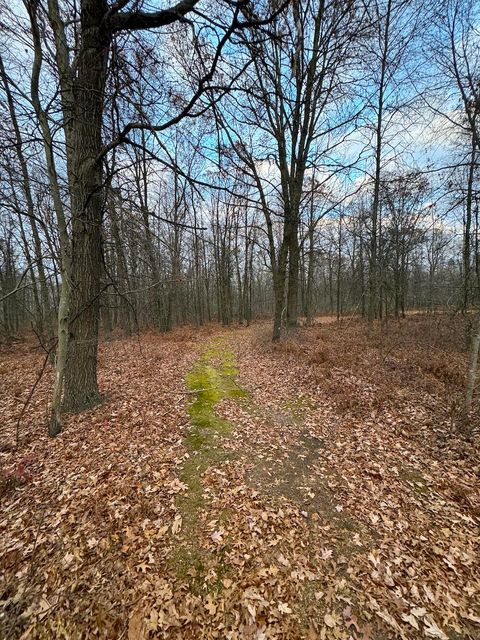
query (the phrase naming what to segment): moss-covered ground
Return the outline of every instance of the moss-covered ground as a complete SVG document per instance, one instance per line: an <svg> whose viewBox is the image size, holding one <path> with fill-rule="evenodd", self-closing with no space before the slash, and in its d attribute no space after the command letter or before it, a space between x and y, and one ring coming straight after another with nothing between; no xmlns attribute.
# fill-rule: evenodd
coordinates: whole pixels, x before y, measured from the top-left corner
<svg viewBox="0 0 480 640"><path fill-rule="evenodd" d="M229 421L216 415L216 406L227 398L246 398L249 394L238 386L236 379L238 372L235 362L235 355L228 343L220 338L212 341L186 377L187 390L193 397L187 411L190 419L189 427L185 442L189 456L183 466L180 478L188 489L177 498L177 506L183 518L183 533L182 538L173 555L172 560L178 573L185 577L193 575L192 586L202 583L205 550L200 549L198 542L198 532L200 511L204 505L202 478L208 468L221 462L232 455L222 447L222 439L230 433L232 426ZM226 568L219 566L219 575L223 573ZM222 566L222 558L218 562Z"/></svg>

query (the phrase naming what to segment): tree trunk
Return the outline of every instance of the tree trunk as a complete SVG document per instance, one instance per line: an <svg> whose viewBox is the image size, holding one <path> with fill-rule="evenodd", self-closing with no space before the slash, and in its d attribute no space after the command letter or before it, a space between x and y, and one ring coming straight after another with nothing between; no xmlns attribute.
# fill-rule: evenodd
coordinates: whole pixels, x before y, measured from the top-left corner
<svg viewBox="0 0 480 640"><path fill-rule="evenodd" d="M72 219L72 252L70 336L65 375L64 410L77 411L93 406L100 400L97 381L97 359L101 256L101 229L104 200L102 163L101 159L102 147L101 131L109 38L103 24L107 6L105 0L83 0L81 10L81 27L82 39L77 68L77 75L74 86L74 113L64 115L72 118L71 131L71 160L69 168L70 179Z"/></svg>
<svg viewBox="0 0 480 640"><path fill-rule="evenodd" d="M291 327L297 326L298 320L298 294L299 272L299 252L298 229L298 224L294 223L290 237L289 248L288 280L287 299L287 325Z"/></svg>
<svg viewBox="0 0 480 640"><path fill-rule="evenodd" d="M341 251L342 243L342 215L340 215L339 222L338 244L337 259L337 268L336 299L336 315L337 323L340 319L342 313L341 294L342 296L341 288L342 266L342 255Z"/></svg>
<svg viewBox="0 0 480 640"><path fill-rule="evenodd" d="M69 305L70 295L68 278L64 278L60 290L60 295L57 322L57 347L55 367L55 376L53 398L50 420L48 430L49 436L54 437L60 433L62 426L60 417L65 378L65 374L67 363L69 328Z"/></svg>
<svg viewBox="0 0 480 640"><path fill-rule="evenodd" d="M281 333L282 320L285 307L285 290L287 270L288 243L284 240L280 249L278 259L278 263L273 275L274 299L274 319L272 341L276 342L280 341Z"/></svg>
<svg viewBox="0 0 480 640"><path fill-rule="evenodd" d="M472 216L473 194L473 186L475 174L476 162L475 164L476 149L475 138L472 136L472 146L470 162L468 172L464 230L463 255L463 268L464 272L463 285L463 294L462 309L465 314L467 312L471 301L471 234Z"/></svg>
<svg viewBox="0 0 480 640"><path fill-rule="evenodd" d="M385 23L383 35L381 39L381 58L377 108L377 115L375 135L375 166L374 189L372 208L369 271L368 321L372 323L376 316L379 303L379 280L378 257L378 231L380 208L380 188L382 161L382 155L383 117L388 59L390 36L390 24L392 4L392 0L387 0L385 12Z"/></svg>
<svg viewBox="0 0 480 640"><path fill-rule="evenodd" d="M309 242L307 266L307 275L305 299L305 306L306 324L309 326L313 324L313 307L312 302L315 261L314 254L314 231L313 224L311 224L308 232Z"/></svg>
<svg viewBox="0 0 480 640"><path fill-rule="evenodd" d="M469 361L467 372L464 411L464 424L468 431L470 430L470 414L477 376L477 370L480 341L480 315L477 319L477 323L471 339L471 344L470 348Z"/></svg>
<svg viewBox="0 0 480 640"><path fill-rule="evenodd" d="M61 411L64 388L69 332L71 264L71 248L64 207L61 195L53 148L53 141L49 125L48 117L40 102L39 81L43 58L40 32L37 21L36 6L29 3L28 9L31 26L34 49L31 84L31 97L42 135L49 185L57 221L60 250L59 261L61 278L59 303L57 319L57 347L55 361L55 378L48 432L50 436L56 436L61 430ZM66 79L68 75L68 61L65 52L65 44L59 19L58 5L54 0L50 0L48 5L49 15L56 39L56 56L62 83L62 103L64 110L64 116L67 120L65 126L65 134L69 139L70 131L70 122L73 112L71 108L72 102L70 94L71 88ZM70 147L67 143L67 162L70 162L71 152Z"/></svg>

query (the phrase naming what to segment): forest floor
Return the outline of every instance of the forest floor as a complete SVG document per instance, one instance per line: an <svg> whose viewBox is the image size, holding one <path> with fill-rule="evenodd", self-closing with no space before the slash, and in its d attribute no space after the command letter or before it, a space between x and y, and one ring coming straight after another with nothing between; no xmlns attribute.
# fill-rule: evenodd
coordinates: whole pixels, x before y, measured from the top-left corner
<svg viewBox="0 0 480 640"><path fill-rule="evenodd" d="M53 441L46 436L45 420L52 380L51 370L44 373L19 424L19 446L14 448L18 417L44 361L29 341L0 350L0 495L0 638L225 639L297 639L480 638L480 445L478 434L468 442L456 428L466 363L461 322L453 317L413 317L369 330L357 319L336 324L320 318L315 327L291 330L280 345L270 344L270 325L261 323L245 328L178 329L166 336L151 334L103 343L100 350L100 383L106 399L96 409L67 417L64 432Z"/></svg>

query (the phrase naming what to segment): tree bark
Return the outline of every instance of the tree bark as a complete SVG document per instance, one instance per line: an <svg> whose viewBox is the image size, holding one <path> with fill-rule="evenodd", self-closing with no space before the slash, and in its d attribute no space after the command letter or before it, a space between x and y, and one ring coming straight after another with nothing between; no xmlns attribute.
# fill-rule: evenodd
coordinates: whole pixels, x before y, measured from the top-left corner
<svg viewBox="0 0 480 640"><path fill-rule="evenodd" d="M467 312L471 302L471 272L472 268L471 261L471 233L472 219L473 197L473 188L476 165L476 141L472 135L472 145L470 161L468 171L467 189L465 209L463 252L463 294L462 307L463 313Z"/></svg>
<svg viewBox="0 0 480 640"><path fill-rule="evenodd" d="M297 326L298 322L298 296L299 274L299 252L298 229L299 212L295 212L295 220L290 237L289 248L288 277L287 300L287 325L291 327Z"/></svg>
<svg viewBox="0 0 480 640"><path fill-rule="evenodd" d="M378 314L379 298L379 277L378 254L378 234L380 199L380 187L382 160L382 133L386 78L390 37L390 23L392 4L392 0L387 0L385 24L382 42L379 89L378 90L377 117L375 135L375 168L373 201L372 205L369 274L368 320L371 324Z"/></svg>
<svg viewBox="0 0 480 640"><path fill-rule="evenodd" d="M464 411L464 424L467 430L470 431L470 415L477 376L477 369L480 344L480 316L477 320L476 328L473 333L471 340L468 369L467 368L466 385Z"/></svg>
<svg viewBox="0 0 480 640"><path fill-rule="evenodd" d="M73 113L65 113L64 117L71 118L71 139L66 141L71 147L69 172L70 178L72 221L72 252L70 336L65 375L64 409L68 411L78 411L92 406L100 401L97 380L97 357L101 256L101 229L104 201L102 163L101 165L103 108L107 58L110 38L104 24L104 18L107 8L106 0L83 0L81 6L81 26L82 40L77 65L77 73L73 88L74 100Z"/></svg>
<svg viewBox="0 0 480 640"><path fill-rule="evenodd" d="M276 342L280 341L283 316L285 308L285 293L287 269L288 245L289 245L288 228L279 251L277 264L273 276L274 300L274 321L273 326L272 341Z"/></svg>

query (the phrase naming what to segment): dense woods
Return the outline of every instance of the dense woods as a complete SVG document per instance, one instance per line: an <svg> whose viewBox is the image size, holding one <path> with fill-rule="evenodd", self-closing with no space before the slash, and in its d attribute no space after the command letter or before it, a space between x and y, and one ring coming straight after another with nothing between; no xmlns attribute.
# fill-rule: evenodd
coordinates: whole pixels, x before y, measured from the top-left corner
<svg viewBox="0 0 480 640"><path fill-rule="evenodd" d="M16 563L35 581L35 553L27 569L16 554L22 519L14 506L2 530L10 534L5 568L12 574L1 596L0 632L7 637L204 638L478 638L476 535L479 416L477 381L480 331L480 4L467 0L178 0L0 0L0 372L5 442L0 444L0 495L24 491L36 505L53 500L49 487L61 488L55 504L72 518L76 479L64 467L74 456L96 482L84 491L93 496L102 477L113 477L101 500L117 495L128 532L101 549L117 558L143 547L154 520L173 536L158 557L156 590L172 595L155 620L136 608L139 597L128 571L146 580L154 562L140 555L124 575L113 600L88 609L100 622L83 627L67 596L44 595L60 578L42 555L48 588L29 599ZM216 555L182 558L180 575L167 558L184 531L190 531L189 545L222 547L231 534L236 555L267 564L260 576L273 592L249 598L256 570L229 558L241 576L219 568ZM234 523L229 533L224 514L236 510L233 493L220 508L213 468L230 481L247 513L256 513L261 525ZM52 566L72 567L103 543L91 527L97 512L79 526L90 552L57 549ZM149 486L163 506L131 516L126 486L139 486L151 471ZM335 614L343 543L359 562L349 573L353 590ZM452 541L442 560L456 571L451 583L417 546L425 535L437 556L446 535ZM284 533L292 545L279 564L292 573L277 585L267 551ZM421 571L430 571L447 592L406 592L405 578L420 581ZM312 558L306 558L306 514L317 513ZM440 527L425 524L422 507L427 488ZM316 552L334 565L330 576L312 566ZM26 525L32 550L44 524L32 520ZM369 599L359 586L371 563L374 569ZM29 467L42 458L42 480L31 482ZM411 488L408 505L387 496L390 484L398 495ZM114 609L128 592L128 621ZM396 558L390 547L410 526L416 531L400 541ZM392 578L391 569L406 561L406 574ZM358 525L362 541L343 539ZM380 527L378 547L366 523ZM51 607L61 613L43 628ZM290 607L294 592L303 593L301 604ZM273 481L263 504L257 493ZM55 527L46 515L46 541ZM451 481L445 495L441 469ZM230 449L240 462L230 469ZM384 578L388 589L375 591ZM205 587L194 582L205 574Z"/></svg>

